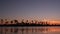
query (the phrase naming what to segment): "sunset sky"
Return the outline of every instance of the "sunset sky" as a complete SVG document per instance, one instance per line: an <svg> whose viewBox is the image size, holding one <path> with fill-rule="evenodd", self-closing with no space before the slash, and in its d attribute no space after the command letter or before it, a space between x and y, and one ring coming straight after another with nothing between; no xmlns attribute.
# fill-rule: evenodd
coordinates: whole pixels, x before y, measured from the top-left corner
<svg viewBox="0 0 60 34"><path fill-rule="evenodd" d="M17 20L24 18L22 19L26 19L39 20L45 20L50 21L48 20L53 21L59 22L60 20L60 0L0 0L0 18L7 19L19 19Z"/></svg>

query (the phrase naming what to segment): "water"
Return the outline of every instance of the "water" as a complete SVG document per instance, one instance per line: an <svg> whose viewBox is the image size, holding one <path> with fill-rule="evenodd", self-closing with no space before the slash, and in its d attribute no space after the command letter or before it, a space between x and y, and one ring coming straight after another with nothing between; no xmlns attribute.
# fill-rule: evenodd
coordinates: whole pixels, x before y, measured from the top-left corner
<svg viewBox="0 0 60 34"><path fill-rule="evenodd" d="M60 34L60 27L0 27L0 34Z"/></svg>

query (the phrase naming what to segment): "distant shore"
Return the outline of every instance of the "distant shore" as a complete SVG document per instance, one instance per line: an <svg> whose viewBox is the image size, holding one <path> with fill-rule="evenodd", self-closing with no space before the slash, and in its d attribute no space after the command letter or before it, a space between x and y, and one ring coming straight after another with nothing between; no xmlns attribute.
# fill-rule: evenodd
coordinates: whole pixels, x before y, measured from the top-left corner
<svg viewBox="0 0 60 34"><path fill-rule="evenodd" d="M27 26L25 27L36 26L60 26L60 25L0 25L0 27L5 26L9 27L10 26L15 26L13 27L17 26L23 27Z"/></svg>

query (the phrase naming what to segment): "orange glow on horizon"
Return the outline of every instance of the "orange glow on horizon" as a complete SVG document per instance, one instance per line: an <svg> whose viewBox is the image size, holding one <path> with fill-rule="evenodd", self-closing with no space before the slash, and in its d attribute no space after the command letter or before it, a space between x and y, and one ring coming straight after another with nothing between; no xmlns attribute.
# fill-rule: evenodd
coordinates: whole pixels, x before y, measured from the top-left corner
<svg viewBox="0 0 60 34"><path fill-rule="evenodd" d="M52 20L53 21L49 21L51 25L52 24L60 24L60 21L56 21Z"/></svg>

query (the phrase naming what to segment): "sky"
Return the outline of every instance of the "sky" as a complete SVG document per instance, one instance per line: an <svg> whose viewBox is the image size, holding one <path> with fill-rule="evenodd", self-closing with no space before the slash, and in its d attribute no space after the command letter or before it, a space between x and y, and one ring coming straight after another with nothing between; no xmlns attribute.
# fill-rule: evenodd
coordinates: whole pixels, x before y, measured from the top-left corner
<svg viewBox="0 0 60 34"><path fill-rule="evenodd" d="M51 20L60 21L60 0L0 0L0 18L7 19L19 19L17 20L22 19L26 19L39 20L49 20L53 21Z"/></svg>

